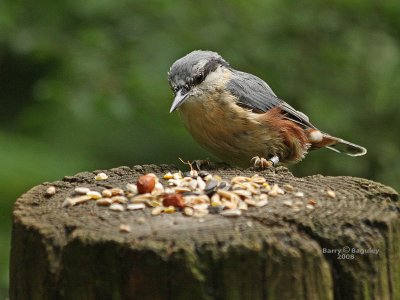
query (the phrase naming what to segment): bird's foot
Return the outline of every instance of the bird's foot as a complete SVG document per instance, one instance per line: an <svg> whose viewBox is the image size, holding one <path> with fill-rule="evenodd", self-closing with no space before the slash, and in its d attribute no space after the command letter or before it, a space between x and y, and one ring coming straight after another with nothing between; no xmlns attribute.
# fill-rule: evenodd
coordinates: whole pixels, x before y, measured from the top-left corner
<svg viewBox="0 0 400 300"><path fill-rule="evenodd" d="M256 169L266 169L273 166L273 163L270 161L262 157L256 156L251 159L251 162Z"/></svg>
<svg viewBox="0 0 400 300"><path fill-rule="evenodd" d="M251 159L251 162L255 168L263 170L276 165L279 161L279 157L275 155L269 159L266 159L262 157L256 156Z"/></svg>
<svg viewBox="0 0 400 300"><path fill-rule="evenodd" d="M177 158L184 164L189 166L191 171L196 170L196 171L207 170L227 169L231 168L232 167L228 164L224 162L214 162L207 159L203 160L200 160L186 161L181 158Z"/></svg>
<svg viewBox="0 0 400 300"><path fill-rule="evenodd" d="M221 169L225 169L230 167L230 165L223 162L215 162L208 160L193 160L195 161L191 161L190 164L192 167L194 169L199 171L204 170L210 170Z"/></svg>

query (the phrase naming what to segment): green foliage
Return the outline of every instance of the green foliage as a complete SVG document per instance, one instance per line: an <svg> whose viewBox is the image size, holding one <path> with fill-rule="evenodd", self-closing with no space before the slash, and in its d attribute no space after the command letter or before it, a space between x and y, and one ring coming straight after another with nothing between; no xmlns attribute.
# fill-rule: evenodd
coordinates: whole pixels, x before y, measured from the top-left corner
<svg viewBox="0 0 400 300"><path fill-rule="evenodd" d="M169 67L178 58L194 49L210 49L218 52L237 69L253 73L266 80L280 97L308 115L315 125L327 132L367 147L369 151L366 157L352 158L323 150L310 154L306 160L291 168L297 175L324 174L362 176L400 188L399 140L397 130L400 126L397 98L400 92L400 1L374 1L341 0L333 1L283 1L279 0L191 1L112 1L108 0L70 1L6 1L0 4L0 139L1 168L0 183L2 191L0 233L3 238L10 228L12 202L26 189L45 180L49 181L84 170L143 163L177 163L177 156L187 159L205 158L209 155L199 147L185 131L177 116L168 113L172 97L165 77ZM6 265L9 240L0 243L0 267ZM0 299L6 292L7 270L3 267L0 271Z"/></svg>

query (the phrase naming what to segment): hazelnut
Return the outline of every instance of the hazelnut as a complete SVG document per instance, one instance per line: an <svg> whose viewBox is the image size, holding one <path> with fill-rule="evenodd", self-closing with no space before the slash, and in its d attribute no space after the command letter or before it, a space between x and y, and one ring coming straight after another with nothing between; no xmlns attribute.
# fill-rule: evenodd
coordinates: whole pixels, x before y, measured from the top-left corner
<svg viewBox="0 0 400 300"><path fill-rule="evenodd" d="M150 193L152 192L155 186L156 182L156 177L152 174L146 174L148 175L144 175L138 178L137 183L137 189L139 194Z"/></svg>
<svg viewBox="0 0 400 300"><path fill-rule="evenodd" d="M172 206L181 208L184 207L185 202L184 201L183 196L180 194L165 194L163 198L163 206L168 207L168 206Z"/></svg>

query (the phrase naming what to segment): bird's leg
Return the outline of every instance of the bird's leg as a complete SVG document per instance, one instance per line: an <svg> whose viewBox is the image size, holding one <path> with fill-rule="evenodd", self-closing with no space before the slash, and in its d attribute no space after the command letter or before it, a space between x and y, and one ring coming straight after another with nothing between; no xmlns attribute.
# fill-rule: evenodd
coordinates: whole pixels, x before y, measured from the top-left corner
<svg viewBox="0 0 400 300"><path fill-rule="evenodd" d="M222 162L215 162L208 160L195 160L191 162L191 164L194 168L195 169L199 171L201 170L205 170L224 169L228 168L231 166L229 164Z"/></svg>
<svg viewBox="0 0 400 300"><path fill-rule="evenodd" d="M256 156L251 159L251 163L253 164L255 168L266 169L273 166L277 166L276 165L279 161L279 157L276 155L275 155L269 159L268 160L262 157Z"/></svg>
<svg viewBox="0 0 400 300"><path fill-rule="evenodd" d="M269 159L269 161L273 164L271 165L276 166L279 162L279 157L276 155L274 155L274 156Z"/></svg>

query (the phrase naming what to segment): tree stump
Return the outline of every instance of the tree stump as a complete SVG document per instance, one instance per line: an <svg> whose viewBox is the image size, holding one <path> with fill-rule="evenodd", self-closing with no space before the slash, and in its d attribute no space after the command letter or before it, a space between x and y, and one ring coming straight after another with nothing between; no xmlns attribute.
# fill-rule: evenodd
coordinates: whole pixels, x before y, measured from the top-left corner
<svg viewBox="0 0 400 300"><path fill-rule="evenodd" d="M164 165L121 167L104 171L110 177L105 181L94 181L97 171L80 173L52 183L45 183L33 188L17 200L14 211L10 279L10 299L203 299L400 299L400 227L398 193L391 188L369 180L349 177L326 177L319 175L297 179L284 167L259 172L237 169L217 169L209 172L227 179L237 175L251 176L257 173L265 177L269 183L290 184L295 190L304 192L306 201L316 201L315 208L295 210L288 206L288 201L296 199L292 193L269 199L268 205L260 208L250 208L238 218L232 218L211 214L200 219L176 213L152 216L150 210L115 212L90 202L67 208L61 206L77 185L100 190L112 187L124 187L145 173L154 172L160 179L167 171L176 172L174 167ZM45 191L52 184L58 189L55 195L46 198ZM120 224L129 224L132 232L120 232ZM326 194L327 189L335 191L336 196Z"/></svg>

